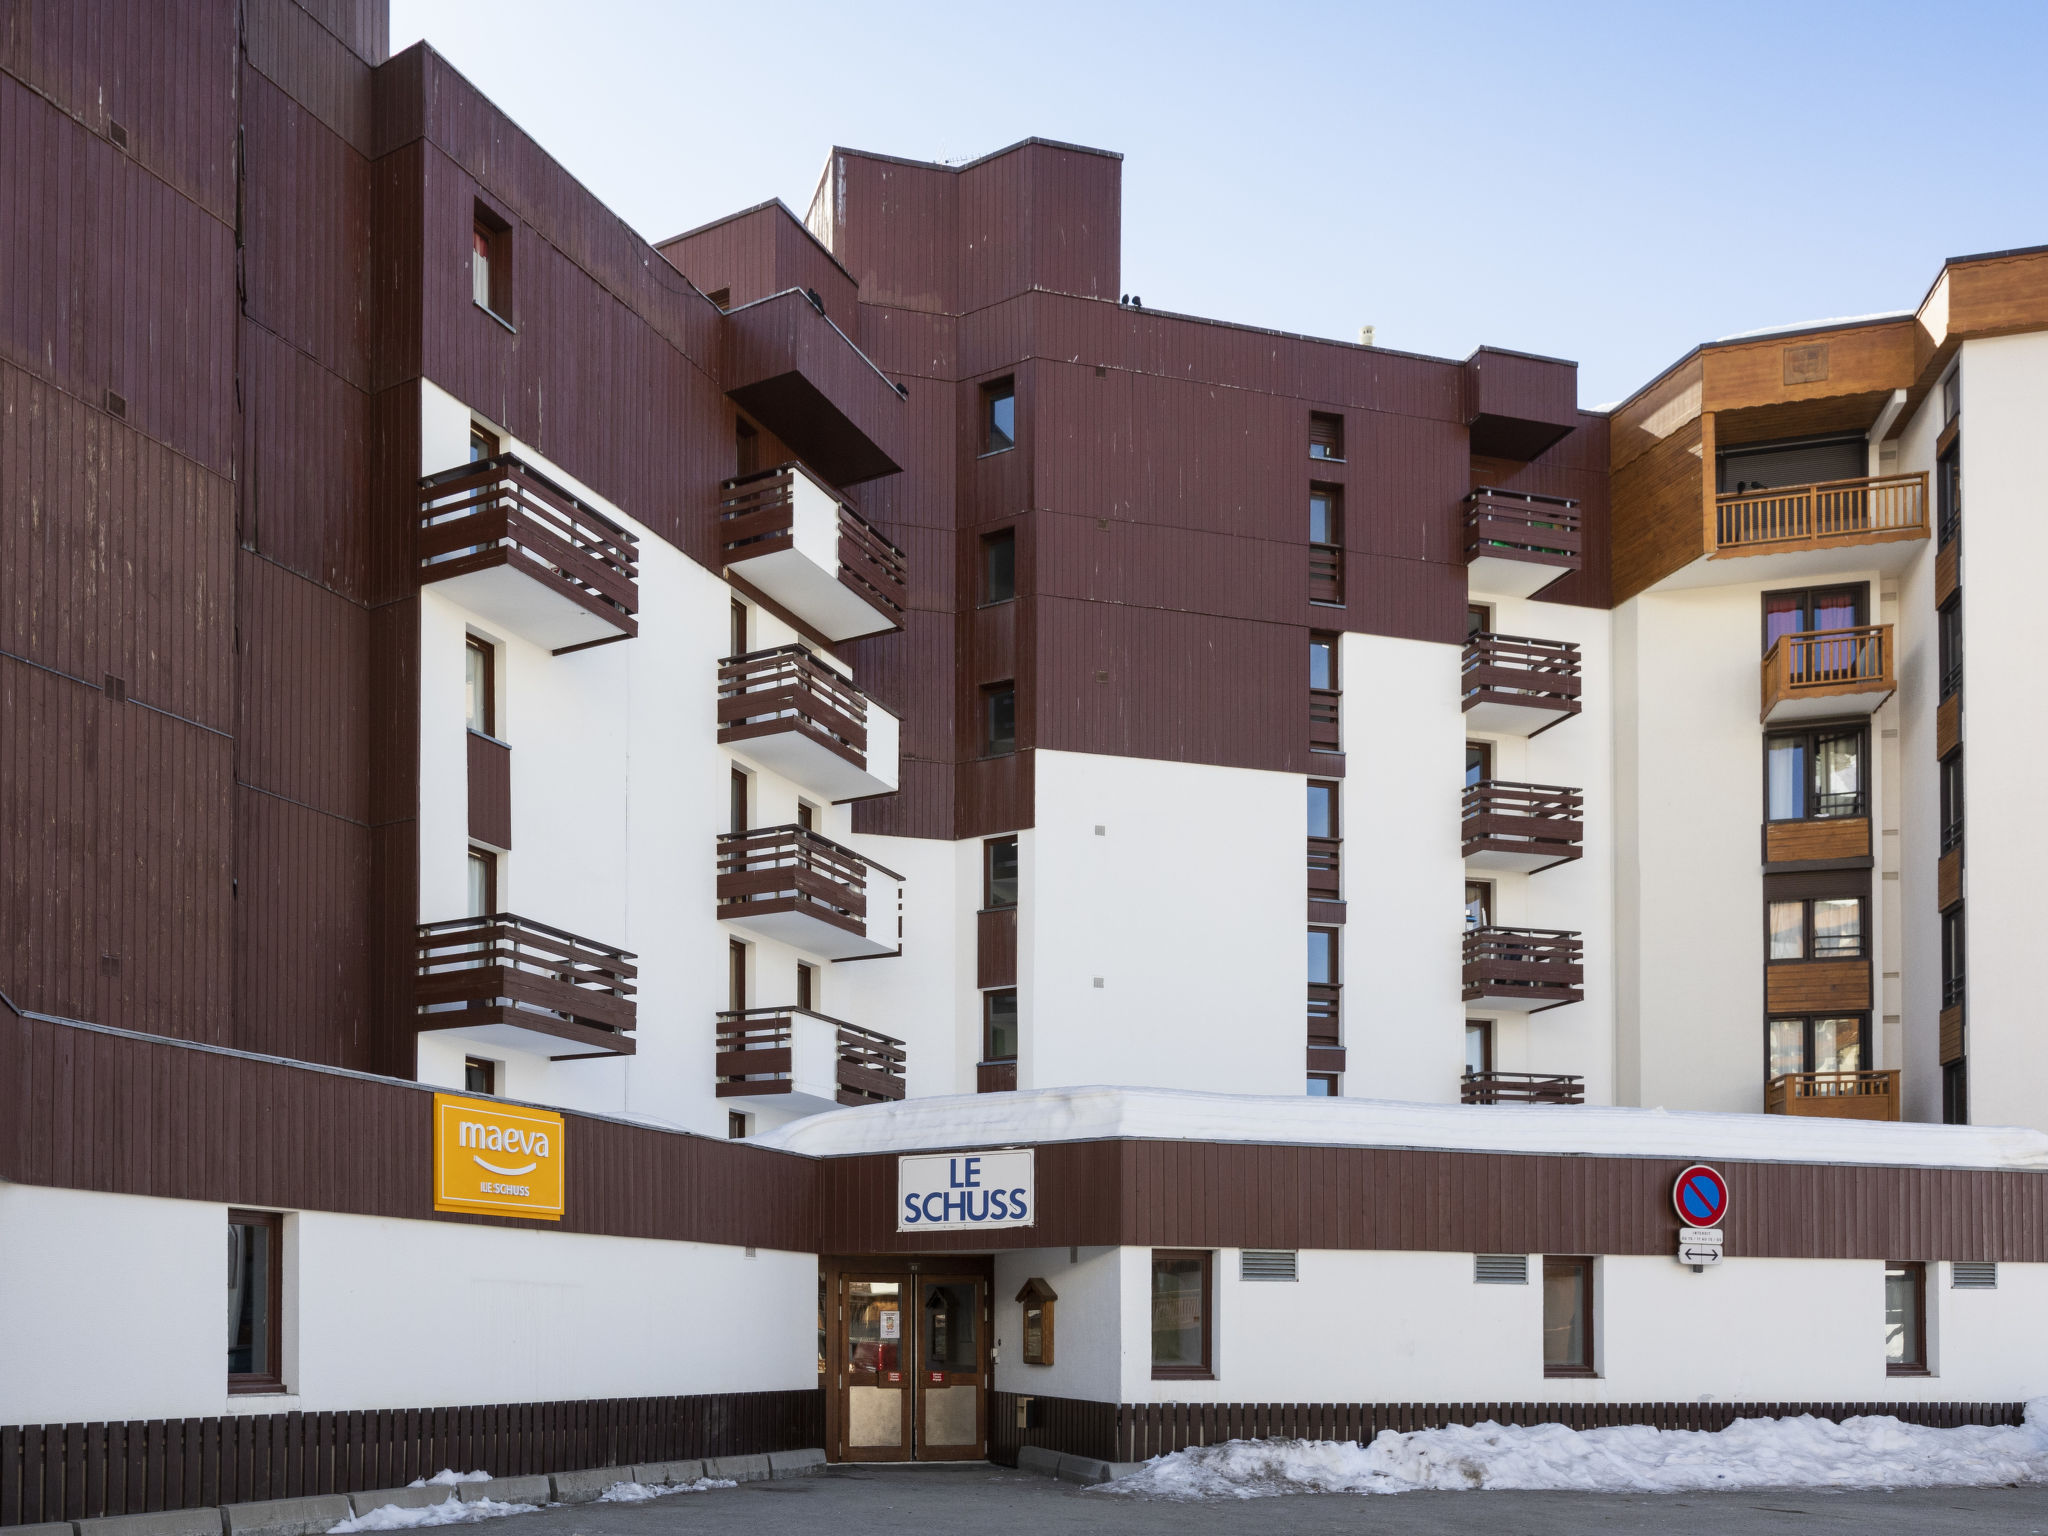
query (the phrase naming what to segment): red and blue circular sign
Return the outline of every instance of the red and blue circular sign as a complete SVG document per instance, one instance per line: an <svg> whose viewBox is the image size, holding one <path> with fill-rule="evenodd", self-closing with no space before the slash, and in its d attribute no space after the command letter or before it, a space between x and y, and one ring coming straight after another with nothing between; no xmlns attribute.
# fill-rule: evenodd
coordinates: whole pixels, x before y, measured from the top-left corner
<svg viewBox="0 0 2048 1536"><path fill-rule="evenodd" d="M1679 1174L1673 1186L1673 1204L1680 1218L1690 1227L1711 1228L1721 1224L1728 1209L1728 1190L1724 1179L1715 1169L1702 1165L1692 1165Z"/></svg>

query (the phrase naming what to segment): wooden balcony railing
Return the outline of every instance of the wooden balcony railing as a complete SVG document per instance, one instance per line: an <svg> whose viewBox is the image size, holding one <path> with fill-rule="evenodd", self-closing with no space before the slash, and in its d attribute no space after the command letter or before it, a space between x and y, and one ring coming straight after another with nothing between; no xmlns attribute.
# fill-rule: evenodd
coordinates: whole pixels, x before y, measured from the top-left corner
<svg viewBox="0 0 2048 1536"><path fill-rule="evenodd" d="M1307 892L1310 898L1335 901L1341 899L1341 839L1311 836L1307 840Z"/></svg>
<svg viewBox="0 0 2048 1536"><path fill-rule="evenodd" d="M1466 930L1463 943L1464 1000L1475 1003L1484 998L1499 1000L1500 1006L1537 1011L1583 1000L1583 943L1578 932L1497 927L1473 927Z"/></svg>
<svg viewBox="0 0 2048 1536"><path fill-rule="evenodd" d="M434 1030L489 1024L513 1025L574 1042L585 1048L575 1054L629 1054L635 1043L622 1033L636 1028L636 968L632 954L519 916L501 913L419 925L414 997L419 1029Z"/></svg>
<svg viewBox="0 0 2048 1536"><path fill-rule="evenodd" d="M795 547L796 481L801 475L837 508L839 581L900 625L907 596L904 553L850 507L840 493L793 462L723 482L718 525L725 559L728 565Z"/></svg>
<svg viewBox="0 0 2048 1536"><path fill-rule="evenodd" d="M852 850L795 824L720 835L718 839L717 894L720 918L779 912L799 912L852 933L865 936L867 909L866 885L871 862Z"/></svg>
<svg viewBox="0 0 2048 1536"><path fill-rule="evenodd" d="M443 581L498 565L508 566L540 581L627 635L637 634L637 539L629 532L519 458L508 453L426 477L420 482L416 551L422 583Z"/></svg>
<svg viewBox="0 0 2048 1536"><path fill-rule="evenodd" d="M866 768L868 700L851 682L822 663L804 647L793 645L727 658L720 663L718 716L720 745L790 730L800 731L857 767Z"/></svg>
<svg viewBox="0 0 2048 1536"><path fill-rule="evenodd" d="M1582 1076L1569 1074L1545 1074L1467 1070L1461 1080L1461 1103L1469 1105L1490 1105L1515 1103L1572 1105L1584 1103L1584 1080Z"/></svg>
<svg viewBox="0 0 2048 1536"><path fill-rule="evenodd" d="M998 1061L987 1061L976 1063L976 1092L982 1093L1016 1091L1017 1086L1017 1062L1013 1059Z"/></svg>
<svg viewBox="0 0 2048 1536"><path fill-rule="evenodd" d="M1480 557L1511 559L1577 571L1582 565L1581 519L1575 500L1483 487L1470 492L1464 502L1464 559L1468 565Z"/></svg>
<svg viewBox="0 0 2048 1536"><path fill-rule="evenodd" d="M786 1094L792 1091L795 1052L794 1033L801 1028L834 1031L836 1045L835 1086L837 1102L847 1106L902 1100L905 1093L906 1051L904 1041L806 1009L794 1007L765 1007L717 1014L720 1027L716 1037L716 1097Z"/></svg>
<svg viewBox="0 0 2048 1536"><path fill-rule="evenodd" d="M1467 640L1462 657L1463 707L1469 712L1480 706L1499 705L1548 712L1560 717L1579 713L1581 688L1579 646L1575 643L1480 632Z"/></svg>
<svg viewBox="0 0 2048 1536"><path fill-rule="evenodd" d="M1307 986L1306 1009L1307 1041L1312 1046L1334 1047L1341 1044L1341 983L1312 983Z"/></svg>
<svg viewBox="0 0 2048 1536"><path fill-rule="evenodd" d="M1309 713L1310 729L1310 748L1315 751L1338 752L1342 751L1341 730L1341 694L1338 690L1311 688Z"/></svg>
<svg viewBox="0 0 2048 1536"><path fill-rule="evenodd" d="M1852 479L1718 495L1715 500L1716 554L1747 554L1925 537L1927 533L1927 473Z"/></svg>
<svg viewBox="0 0 2048 1536"><path fill-rule="evenodd" d="M1877 1070L1786 1074L1773 1078L1767 1083L1765 1106L1766 1113L1897 1122L1900 1117L1899 1070Z"/></svg>
<svg viewBox="0 0 2048 1536"><path fill-rule="evenodd" d="M1344 603L1344 571L1343 548L1334 545L1310 544L1309 549L1309 600L1313 603L1340 605Z"/></svg>
<svg viewBox="0 0 2048 1536"><path fill-rule="evenodd" d="M1779 636L1761 662L1762 719L1824 712L1845 706L1873 710L1895 691L1892 625L1879 624L1839 630L1794 633Z"/></svg>
<svg viewBox="0 0 2048 1536"><path fill-rule="evenodd" d="M1462 798L1463 852L1467 860L1490 854L1529 867L1530 872L1580 857L1583 832L1582 796L1578 790L1552 786L1489 780L1465 787Z"/></svg>

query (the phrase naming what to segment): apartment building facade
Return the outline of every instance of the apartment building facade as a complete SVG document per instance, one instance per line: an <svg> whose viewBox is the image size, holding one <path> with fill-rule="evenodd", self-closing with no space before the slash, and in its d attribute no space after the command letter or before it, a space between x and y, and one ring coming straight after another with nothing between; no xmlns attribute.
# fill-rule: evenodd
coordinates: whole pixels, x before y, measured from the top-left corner
<svg viewBox="0 0 2048 1536"><path fill-rule="evenodd" d="M0 1140L0 1296L52 1322L1 1394L0 1524L117 1509L68 1475L78 1424L108 1466L148 1454L145 1424L258 1425L237 1476L330 1431L424 1463L452 1443L418 1427L304 1430L323 1416L515 1404L531 1437L502 1466L580 1455L624 1459L822 1445L834 1456L1010 1456L1025 1443L1119 1457L1193 1434L1172 1403L1523 1404L1641 1416L1671 1400L2006 1405L2036 1394L2043 1366L2007 1336L2041 1281L2042 1146L2022 980L2026 711L1962 706L2002 698L2034 538L2025 450L2048 380L2048 252L1954 259L1911 313L1705 344L1611 411L1579 408L1574 364L1497 348L1446 360L1167 313L1124 289L1117 155L1034 139L957 168L835 148L803 216L774 201L649 246L424 44L391 58L381 6L267 3L75 27L35 7L0 67L13 142L0 432L6 1076L14 1129ZM1484 1344L1420 1370L1430 1333L1373 1336L1299 1377L1290 1329L1363 1286L1399 1305L1477 1285ZM916 1232L891 1216L923 1157L1030 1155L1030 1219ZM1652 1321L1671 1307L1752 1318L1772 1294L1857 1300L1836 1332L1764 1330L1718 1374L1658 1353ZM1729 1264L1702 1274L1673 1260L1672 1178L1702 1158L1732 1173ZM216 1335L221 1231L231 1248L228 1361ZM1468 1192L1400 1207L1388 1181Z"/></svg>

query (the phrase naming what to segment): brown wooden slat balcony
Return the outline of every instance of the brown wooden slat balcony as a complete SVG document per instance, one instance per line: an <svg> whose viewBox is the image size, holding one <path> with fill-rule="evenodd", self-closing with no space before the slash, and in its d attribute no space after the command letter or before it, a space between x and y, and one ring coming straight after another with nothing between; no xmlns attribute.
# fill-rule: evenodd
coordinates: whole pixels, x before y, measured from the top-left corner
<svg viewBox="0 0 2048 1536"><path fill-rule="evenodd" d="M725 922L823 958L837 959L894 953L900 946L900 876L844 846L795 824L719 835L717 865L717 916ZM871 882L878 875L895 900L878 903L871 922Z"/></svg>
<svg viewBox="0 0 2048 1536"><path fill-rule="evenodd" d="M637 540L630 532L515 455L502 455L425 477L420 483L416 551L421 585L436 584L465 607L539 646L556 651L637 635Z"/></svg>
<svg viewBox="0 0 2048 1536"><path fill-rule="evenodd" d="M1327 1048L1341 1045L1341 983L1311 983L1307 985L1306 1010L1306 1027L1308 1044Z"/></svg>
<svg viewBox="0 0 2048 1536"><path fill-rule="evenodd" d="M1342 899L1341 878L1341 838L1308 836L1306 853L1307 893L1312 900L1338 901Z"/></svg>
<svg viewBox="0 0 2048 1536"><path fill-rule="evenodd" d="M512 914L500 913L419 925L415 988L416 1027L423 1031L460 1029L481 1042L496 1042L527 1050L548 1049L555 1060L634 1053L636 1044L627 1032L636 1029L636 967L629 952Z"/></svg>
<svg viewBox="0 0 2048 1536"><path fill-rule="evenodd" d="M1341 691L1334 689L1311 688L1309 712L1310 734L1310 749L1317 752L1338 753L1342 752L1341 725Z"/></svg>
<svg viewBox="0 0 2048 1536"><path fill-rule="evenodd" d="M1530 737L1581 711L1580 648L1575 643L1480 632L1467 640L1462 656L1462 703L1469 729Z"/></svg>
<svg viewBox="0 0 2048 1536"><path fill-rule="evenodd" d="M1467 1070L1461 1081L1461 1103L1468 1105L1528 1104L1576 1105L1584 1103L1584 1078L1579 1075L1489 1071L1477 1072Z"/></svg>
<svg viewBox="0 0 2048 1536"><path fill-rule="evenodd" d="M1552 786L1488 780L1465 787L1462 798L1463 855L1467 868L1534 873L1580 857L1583 833L1582 798L1578 790Z"/></svg>
<svg viewBox="0 0 2048 1536"><path fill-rule="evenodd" d="M976 1069L976 1092L983 1093L1015 1091L1017 1087L1017 1062L1013 1060L978 1062Z"/></svg>
<svg viewBox="0 0 2048 1536"><path fill-rule="evenodd" d="M1472 927L1465 930L1463 946L1463 999L1469 1007L1500 1011L1535 1013L1583 1000L1582 940L1578 932L1498 927Z"/></svg>
<svg viewBox="0 0 2048 1536"><path fill-rule="evenodd" d="M902 1100L905 1093L906 1049L902 1040L807 1009L791 1006L718 1013L715 1066L717 1098L776 1095L799 1111L815 1112L841 1105L853 1106Z"/></svg>
<svg viewBox="0 0 2048 1536"><path fill-rule="evenodd" d="M1344 553L1341 546L1311 543L1309 547L1309 601L1316 604L1339 605L1344 604Z"/></svg>
<svg viewBox="0 0 2048 1536"><path fill-rule="evenodd" d="M1900 1072L1889 1069L1881 1070L1785 1074L1771 1079L1766 1088L1765 1111L1772 1114L1883 1121L1900 1120Z"/></svg>
<svg viewBox="0 0 2048 1536"><path fill-rule="evenodd" d="M728 571L833 642L902 628L907 593L903 552L855 512L838 492L793 462L723 482L718 533Z"/></svg>
<svg viewBox="0 0 2048 1536"><path fill-rule="evenodd" d="M1757 490L1717 495L1714 503L1715 557L1743 556L1927 538L1927 474L1919 472Z"/></svg>
<svg viewBox="0 0 2048 1536"><path fill-rule="evenodd" d="M1881 623L1848 629L1780 635L1761 662L1761 720L1773 723L1832 715L1874 712L1895 692L1893 626Z"/></svg>
<svg viewBox="0 0 2048 1536"><path fill-rule="evenodd" d="M1463 552L1472 591L1525 598L1582 566L1582 534L1576 500L1483 487L1472 490L1464 501Z"/></svg>
<svg viewBox="0 0 2048 1536"><path fill-rule="evenodd" d="M792 645L727 658L719 664L718 743L739 748L756 761L835 802L893 792L896 787L896 720L872 706L860 688L802 646Z"/></svg>

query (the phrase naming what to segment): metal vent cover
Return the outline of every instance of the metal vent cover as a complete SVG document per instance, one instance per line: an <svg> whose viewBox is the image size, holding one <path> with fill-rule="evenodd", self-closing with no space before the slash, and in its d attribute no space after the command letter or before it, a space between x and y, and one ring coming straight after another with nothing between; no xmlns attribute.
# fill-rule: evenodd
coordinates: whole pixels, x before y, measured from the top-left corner
<svg viewBox="0 0 2048 1536"><path fill-rule="evenodd" d="M1994 1261L1956 1261L1952 1266L1952 1289L1996 1289L1998 1264Z"/></svg>
<svg viewBox="0 0 2048 1536"><path fill-rule="evenodd" d="M1474 1284L1504 1284L1523 1285L1528 1283L1528 1260L1525 1254L1475 1254L1474 1259Z"/></svg>
<svg viewBox="0 0 2048 1536"><path fill-rule="evenodd" d="M1292 1250L1248 1250L1241 1250L1240 1279L1244 1281L1298 1281L1297 1251Z"/></svg>

